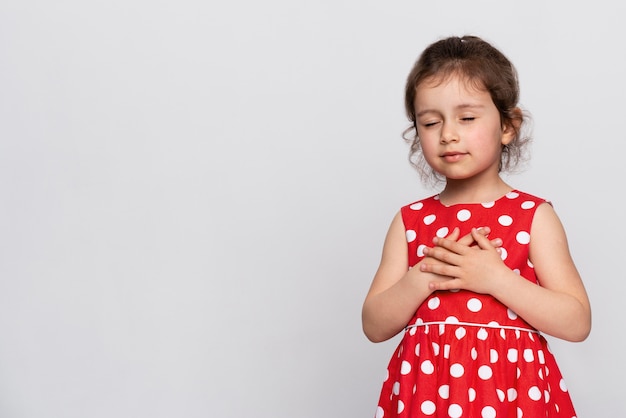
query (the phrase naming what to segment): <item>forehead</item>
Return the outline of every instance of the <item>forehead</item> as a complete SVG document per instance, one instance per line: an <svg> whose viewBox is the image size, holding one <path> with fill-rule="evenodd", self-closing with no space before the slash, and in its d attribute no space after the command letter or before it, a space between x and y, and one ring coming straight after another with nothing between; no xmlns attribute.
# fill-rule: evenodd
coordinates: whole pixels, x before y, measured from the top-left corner
<svg viewBox="0 0 626 418"><path fill-rule="evenodd" d="M416 87L415 94L415 103L416 108L426 104L437 103L442 104L461 101L464 102L492 102L491 96L480 81L456 74L451 74L447 76L432 76L425 79Z"/></svg>

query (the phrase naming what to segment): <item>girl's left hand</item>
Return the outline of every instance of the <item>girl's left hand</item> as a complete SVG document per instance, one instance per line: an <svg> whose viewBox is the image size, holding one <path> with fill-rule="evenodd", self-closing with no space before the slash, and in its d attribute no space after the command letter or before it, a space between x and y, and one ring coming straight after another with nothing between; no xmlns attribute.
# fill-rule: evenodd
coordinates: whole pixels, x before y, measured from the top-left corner
<svg viewBox="0 0 626 418"><path fill-rule="evenodd" d="M434 247L425 249L424 254L441 262L437 264L424 263L419 266L421 270L450 278L448 280L432 282L429 285L432 290L442 290L463 289L485 294L491 294L499 278L511 271L504 263L497 248L487 238L473 227L471 235L477 245L466 245L454 240L443 238L437 238L433 239Z"/></svg>

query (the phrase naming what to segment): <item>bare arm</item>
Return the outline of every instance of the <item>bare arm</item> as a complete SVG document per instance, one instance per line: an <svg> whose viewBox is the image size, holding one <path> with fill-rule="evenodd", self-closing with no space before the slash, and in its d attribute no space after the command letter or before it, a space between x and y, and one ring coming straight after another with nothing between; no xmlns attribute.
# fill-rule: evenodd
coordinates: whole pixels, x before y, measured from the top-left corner
<svg viewBox="0 0 626 418"><path fill-rule="evenodd" d="M452 278L446 281L432 282L430 288L439 290L459 288L490 294L521 316L530 324L539 330L553 336L570 341L582 341L588 336L591 326L591 317L590 306L584 286L570 254L565 232L558 217L550 205L544 203L538 207L531 229L530 258L541 286L532 283L510 270L491 247L486 239L478 234L474 234L478 246L468 248L446 239L437 240L435 247L426 251L428 256L444 262L444 264L424 264L420 266L423 271L444 275Z"/></svg>
<svg viewBox="0 0 626 418"><path fill-rule="evenodd" d="M433 274L421 272L418 268L408 269L408 254L404 226L399 212L393 219L385 240L381 262L373 280L363 306L362 315L362 324L365 335L373 342L382 342L392 337L404 328L421 303L433 291L428 288L428 282L434 278Z"/></svg>
<svg viewBox="0 0 626 418"><path fill-rule="evenodd" d="M362 323L364 332L369 339L374 342L384 341L394 336L406 326L420 305L434 291L429 287L429 283L435 283L450 279L433 273L422 271L419 267L422 263L427 262L434 264L441 264L439 260L425 258L412 269L408 269L408 252L404 225L399 212L394 218L391 224L385 240L381 262L364 302L362 313ZM458 239L460 232L456 229L446 238L459 245L467 247L474 242L474 238L470 235ZM485 238L488 245L497 246L501 245L501 241L497 239L491 242ZM484 229L476 235L485 236L490 230Z"/></svg>

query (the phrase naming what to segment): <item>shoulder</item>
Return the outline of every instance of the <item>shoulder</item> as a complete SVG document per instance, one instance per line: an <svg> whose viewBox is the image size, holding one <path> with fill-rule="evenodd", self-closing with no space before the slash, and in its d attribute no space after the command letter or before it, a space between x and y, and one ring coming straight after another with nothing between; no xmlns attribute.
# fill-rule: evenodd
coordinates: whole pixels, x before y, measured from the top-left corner
<svg viewBox="0 0 626 418"><path fill-rule="evenodd" d="M547 199L533 194L518 190L514 190L505 195L511 200L516 200L522 202L532 202L538 205L542 203L551 203Z"/></svg>
<svg viewBox="0 0 626 418"><path fill-rule="evenodd" d="M439 196L440 195L436 194L410 203L403 206L400 211L401 213L413 211L418 211L426 207L434 204L438 204Z"/></svg>

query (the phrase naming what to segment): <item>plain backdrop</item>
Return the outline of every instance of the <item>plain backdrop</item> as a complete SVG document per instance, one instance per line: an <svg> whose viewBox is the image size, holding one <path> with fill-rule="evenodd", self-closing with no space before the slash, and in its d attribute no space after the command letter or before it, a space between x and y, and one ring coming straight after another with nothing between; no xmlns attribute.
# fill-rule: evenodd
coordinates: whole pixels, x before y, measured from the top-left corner
<svg viewBox="0 0 626 418"><path fill-rule="evenodd" d="M311 1L90 0L5 0L0 3L0 418L258 417L263 418L373 417L387 362L398 340L373 345L361 333L360 308L378 263L387 226L400 206L431 194L410 167L401 133L408 126L402 103L405 78L419 53L430 43L448 35L477 34L501 49L518 67L522 92L521 105L532 114L534 137L531 159L523 172L506 178L515 187L551 199L568 232L570 247L591 297L594 321L591 337L581 344L549 339L581 418L624 416L624 251L624 130L626 6L621 2L381 1Z"/></svg>

